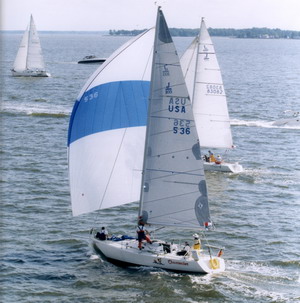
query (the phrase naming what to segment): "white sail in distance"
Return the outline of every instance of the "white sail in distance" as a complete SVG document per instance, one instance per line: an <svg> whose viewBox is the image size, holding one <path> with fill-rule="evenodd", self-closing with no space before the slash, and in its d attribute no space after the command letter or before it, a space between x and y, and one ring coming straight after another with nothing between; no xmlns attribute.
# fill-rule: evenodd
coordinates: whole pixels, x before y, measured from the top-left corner
<svg viewBox="0 0 300 303"><path fill-rule="evenodd" d="M204 19L202 19L199 35L193 41L181 58L181 64L188 90L192 100L193 106L193 110L201 147L218 148L232 148L233 146L227 102L221 73L215 52L214 46L205 24Z"/></svg>
<svg viewBox="0 0 300 303"><path fill-rule="evenodd" d="M24 33L14 62L12 71L14 76L36 76L47 77L51 75L46 72L45 65L42 52L41 44L32 15L30 17L30 22Z"/></svg>

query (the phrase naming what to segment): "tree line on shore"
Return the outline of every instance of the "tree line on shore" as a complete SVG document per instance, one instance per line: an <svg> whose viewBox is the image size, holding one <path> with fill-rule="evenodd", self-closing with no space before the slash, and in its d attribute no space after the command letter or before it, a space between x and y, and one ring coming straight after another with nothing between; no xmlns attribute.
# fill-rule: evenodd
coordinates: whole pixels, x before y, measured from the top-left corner
<svg viewBox="0 0 300 303"><path fill-rule="evenodd" d="M257 28L253 27L248 29L214 28L208 28L209 34L212 36L228 37L241 38L252 38L275 39L300 39L300 31L283 30L279 29L261 28ZM197 35L200 29L170 28L170 32L172 36L177 37L175 36L186 37L193 37ZM142 30L109 30L109 35L116 36L135 36L139 34L146 29Z"/></svg>

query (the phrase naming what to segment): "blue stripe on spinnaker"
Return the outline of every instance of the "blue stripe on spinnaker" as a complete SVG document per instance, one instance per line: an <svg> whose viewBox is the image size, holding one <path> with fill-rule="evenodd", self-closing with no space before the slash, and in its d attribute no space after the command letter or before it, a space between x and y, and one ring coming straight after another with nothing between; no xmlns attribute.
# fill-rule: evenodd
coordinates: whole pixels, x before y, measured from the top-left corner
<svg viewBox="0 0 300 303"><path fill-rule="evenodd" d="M74 105L70 120L68 138L68 145L81 138L95 133L109 130L130 127L145 126L147 119L147 112L150 83L149 81L121 81L103 84L95 87L85 92L79 101L77 100Z"/></svg>

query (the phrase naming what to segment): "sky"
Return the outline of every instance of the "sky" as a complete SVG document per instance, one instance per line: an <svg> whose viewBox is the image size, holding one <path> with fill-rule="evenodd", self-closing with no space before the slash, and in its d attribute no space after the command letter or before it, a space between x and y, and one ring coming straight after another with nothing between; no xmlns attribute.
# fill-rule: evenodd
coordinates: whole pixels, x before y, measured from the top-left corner
<svg viewBox="0 0 300 303"><path fill-rule="evenodd" d="M38 31L106 31L112 29L125 29L129 30L150 28L155 24L157 5L161 6L169 27L184 28L199 28L201 17L205 17L207 26L214 28L237 28L235 29L259 27L279 28L283 30L295 30L300 31L300 0L0 0L1 21L0 25L2 30L24 30L29 22L30 13L33 15Z"/></svg>

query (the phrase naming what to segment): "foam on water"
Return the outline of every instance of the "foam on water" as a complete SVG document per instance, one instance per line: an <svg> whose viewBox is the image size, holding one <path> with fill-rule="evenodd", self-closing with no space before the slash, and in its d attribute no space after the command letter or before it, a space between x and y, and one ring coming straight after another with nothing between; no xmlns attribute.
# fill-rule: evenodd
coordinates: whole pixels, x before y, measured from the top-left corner
<svg viewBox="0 0 300 303"><path fill-rule="evenodd" d="M299 125L290 125L292 126L285 125L279 126L281 125L274 125L274 121L253 120L244 120L232 119L230 122L231 125L236 126L241 126L256 127L269 128L288 129L300 129L300 122Z"/></svg>
<svg viewBox="0 0 300 303"><path fill-rule="evenodd" d="M90 260L97 260L101 258L98 256L99 255L93 254L90 256Z"/></svg>
<svg viewBox="0 0 300 303"><path fill-rule="evenodd" d="M70 110L65 108L61 106L54 106L52 107L48 105L44 105L42 104L48 102L43 100L40 106L33 105L32 103L13 104L7 103L3 104L1 111L4 113L11 114L22 114L36 116L43 116L48 117L46 116L61 117L66 117L70 116Z"/></svg>

